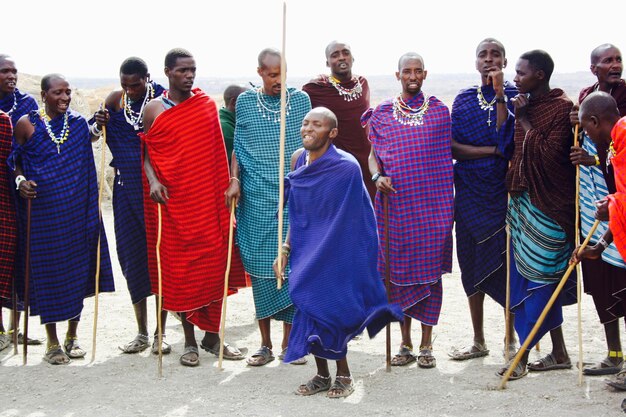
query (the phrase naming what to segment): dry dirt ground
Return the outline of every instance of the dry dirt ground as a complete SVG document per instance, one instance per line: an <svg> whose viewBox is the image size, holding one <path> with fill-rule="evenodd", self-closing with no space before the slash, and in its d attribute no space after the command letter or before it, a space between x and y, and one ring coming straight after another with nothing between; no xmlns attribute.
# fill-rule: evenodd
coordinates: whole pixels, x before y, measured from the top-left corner
<svg viewBox="0 0 626 417"><path fill-rule="evenodd" d="M453 346L459 347L471 342L472 334L467 304L458 269L444 277L444 302L440 323L435 329L434 353L438 359L437 368L428 370L420 369L414 363L404 368L393 368L391 374L385 371L385 331L372 340L365 338L350 343L349 359L356 386L354 394L346 399L329 399L323 394L304 398L292 394L295 388L316 373L312 357L305 366L286 365L277 360L262 368L250 368L242 361L224 363L224 370L218 370L216 357L201 350L199 368L188 368L180 365L178 359L183 349L182 327L177 320L170 318L165 329L174 352L164 358L162 379L158 377L156 356L147 351L134 355L122 354L117 347L133 339L136 331L130 299L117 261L113 258L117 292L100 296L96 360L91 364L94 299L86 300L79 336L88 353L87 360L75 360L67 366L52 366L42 361L44 346L29 347L28 366L22 366L22 355L14 356L12 346L0 353L0 417L19 416L41 417L46 416L160 416L179 417L207 415L286 416L298 415L423 416L483 416L488 415L531 416L621 416L620 404L625 395L608 388L601 377L586 377L579 387L577 369L532 374L518 381L510 381L506 390L496 390L499 380L494 374L502 365L503 312L492 300L486 302L485 316L487 343L492 353L484 358L461 362L449 360L447 354ZM259 346L260 337L255 321L251 289L246 289L228 299L226 339L232 344L254 350ZM584 357L586 361L600 360L606 352L602 327L598 322L590 297L583 296ZM566 307L564 330L572 361L578 361L577 324L577 308ZM108 206L103 209L111 251L115 255L111 211ZM45 334L37 318L30 318L30 336L43 338ZM400 340L398 326L392 329L392 345L395 352ZM280 346L281 326L274 322L274 344ZM541 344L542 354L550 350L550 340L546 337ZM414 326L413 338L419 341L419 326ZM533 351L530 359L539 358L539 353ZM65 325L60 325L60 333L65 332ZM151 316L150 326L156 326Z"/></svg>

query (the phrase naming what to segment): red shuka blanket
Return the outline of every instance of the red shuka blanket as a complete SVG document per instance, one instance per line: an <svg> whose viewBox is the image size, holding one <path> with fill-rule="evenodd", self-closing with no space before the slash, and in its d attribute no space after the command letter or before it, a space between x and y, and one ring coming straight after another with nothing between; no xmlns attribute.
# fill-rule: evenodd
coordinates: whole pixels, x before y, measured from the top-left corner
<svg viewBox="0 0 626 417"><path fill-rule="evenodd" d="M162 238L160 248L163 302L164 309L177 312L187 312L187 319L202 330L215 332L219 330L220 315L214 305L209 313L209 304L223 301L224 279L227 260L229 224L230 214L224 203L224 194L229 182L228 164L215 101L199 89L195 89L192 97L160 114L155 120L148 133L141 136L149 153L151 163L159 180L168 190L170 199L162 208ZM149 187L144 173L144 203L150 273L153 293L158 293L158 275L156 257L157 219L157 204L149 197ZM238 251L234 250L228 286L233 289L245 286L245 275Z"/></svg>
<svg viewBox="0 0 626 417"><path fill-rule="evenodd" d="M626 117L622 117L613 128L611 134L615 151L615 155L611 160L614 170L614 174L617 192L608 196L609 200L609 214L610 216L609 227L613 235L615 244L622 257L626 260Z"/></svg>

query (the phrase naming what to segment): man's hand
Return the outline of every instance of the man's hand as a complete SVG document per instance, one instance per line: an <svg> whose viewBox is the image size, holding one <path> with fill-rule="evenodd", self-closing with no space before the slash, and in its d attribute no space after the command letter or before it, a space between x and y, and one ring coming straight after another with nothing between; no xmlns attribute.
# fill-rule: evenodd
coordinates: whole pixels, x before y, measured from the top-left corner
<svg viewBox="0 0 626 417"><path fill-rule="evenodd" d="M227 189L224 194L225 196L225 204L230 211L231 203L237 205L241 193L240 190L239 182L236 178L232 178Z"/></svg>
<svg viewBox="0 0 626 417"><path fill-rule="evenodd" d="M281 279L283 282L285 279L285 275L284 277L285 269L286 265L288 261L288 255L282 252L279 256L281 257L281 261L282 263L281 268L279 271L278 264L278 256L274 261L272 267L274 272L277 279Z"/></svg>
<svg viewBox="0 0 626 417"><path fill-rule="evenodd" d="M511 100L514 106L516 120L527 120L527 113L529 102L529 98L524 94L519 94Z"/></svg>
<svg viewBox="0 0 626 417"><path fill-rule="evenodd" d="M390 177L380 176L375 183L377 190L385 194L394 193L398 192L393 188L392 184L391 179Z"/></svg>
<svg viewBox="0 0 626 417"><path fill-rule="evenodd" d="M571 111L569 116L570 118L570 123L572 127L576 127L575 126L580 124L578 113L579 109L579 105L574 105Z"/></svg>
<svg viewBox="0 0 626 417"><path fill-rule="evenodd" d="M150 196L152 200L160 204L167 204L167 200L169 199L169 196L167 188L161 184L158 180L154 180L150 185Z"/></svg>
<svg viewBox="0 0 626 417"><path fill-rule="evenodd" d="M576 146L572 146L570 149L570 160L573 165L596 166L596 160L594 156L587 154L589 153L580 147Z"/></svg>
<svg viewBox="0 0 626 417"><path fill-rule="evenodd" d="M576 264L585 259L599 259L604 249L601 245L597 244L592 246L587 246L582 250L580 254L578 253L580 249L580 245L574 250L570 259L570 264Z"/></svg>
<svg viewBox="0 0 626 417"><path fill-rule="evenodd" d="M36 198L36 193L37 195L36 189L37 185L34 181L24 180L19 183L19 193L22 198L28 199L32 199Z"/></svg>
<svg viewBox="0 0 626 417"><path fill-rule="evenodd" d="M490 71L487 78L488 83L492 84L494 90L497 95L504 95L504 74L502 70L498 69L494 69Z"/></svg>
<svg viewBox="0 0 626 417"><path fill-rule="evenodd" d="M602 199L604 200L597 201L596 204L596 210L595 217L597 220L604 221L609 221L609 212L608 199Z"/></svg>
<svg viewBox="0 0 626 417"><path fill-rule="evenodd" d="M95 122L100 128L107 125L110 119L109 111L106 108L102 109L102 108L95 112L94 116Z"/></svg>

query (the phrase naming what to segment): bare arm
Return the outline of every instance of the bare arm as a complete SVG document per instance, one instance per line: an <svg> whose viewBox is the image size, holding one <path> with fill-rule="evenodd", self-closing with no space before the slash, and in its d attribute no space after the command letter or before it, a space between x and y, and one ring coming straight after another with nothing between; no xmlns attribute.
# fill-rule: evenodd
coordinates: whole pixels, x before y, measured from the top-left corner
<svg viewBox="0 0 626 417"><path fill-rule="evenodd" d="M25 115L20 118L15 127L14 134L14 138L17 144L21 146L25 144L32 136L34 132L34 126L30 121L28 115ZM37 185L34 181L26 179L21 181L19 184L19 193L22 198L29 199L35 198L37 193L36 190ZM23 175L23 171L21 165L21 163L18 159L15 163L14 178L16 178Z"/></svg>
<svg viewBox="0 0 626 417"><path fill-rule="evenodd" d="M169 198L168 190L159 180L150 161L149 151L148 147L144 147L144 168L146 176L150 186L150 195L153 201L161 204L165 204ZM163 110L162 106L159 102L153 101L146 106L144 116L144 133L148 134L152 124L156 118Z"/></svg>
<svg viewBox="0 0 626 417"><path fill-rule="evenodd" d="M241 194L240 188L239 171L239 167L235 152L233 150L231 158L231 163L230 172L231 176L229 181L229 185L227 189L224 194L225 196L225 202L226 206L230 209L232 203L237 204Z"/></svg>
<svg viewBox="0 0 626 417"><path fill-rule="evenodd" d="M459 160L469 160L482 158L491 156L496 155L500 155L498 151L496 146L476 146L464 144L459 143L452 138L452 154L454 159Z"/></svg>
<svg viewBox="0 0 626 417"><path fill-rule="evenodd" d="M368 165L370 172L373 176L377 173L381 173L375 182L377 190L385 194L392 193L396 192L392 185L392 181L390 177L383 176L380 171L379 165L376 156L374 146L372 146L368 160Z"/></svg>

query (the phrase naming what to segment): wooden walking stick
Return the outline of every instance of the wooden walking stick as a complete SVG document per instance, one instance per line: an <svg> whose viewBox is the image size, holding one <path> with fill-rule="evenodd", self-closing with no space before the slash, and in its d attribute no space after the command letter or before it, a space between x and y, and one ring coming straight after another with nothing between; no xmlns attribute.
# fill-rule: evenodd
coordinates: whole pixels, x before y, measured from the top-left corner
<svg viewBox="0 0 626 417"><path fill-rule="evenodd" d="M534 338L539 329L560 293L571 273L577 265L571 262L547 303L534 326L519 350L503 376L498 389L504 389L508 380L518 364L533 338ZM586 238L578 250L577 254L581 254L601 221L596 220Z"/></svg>
<svg viewBox="0 0 626 417"><path fill-rule="evenodd" d="M92 338L92 349L91 362L95 362L96 348L97 322L98 322L99 294L101 259L101 236L103 224L101 205L105 179L105 167L106 137L106 124L102 128L102 140L100 180L98 198L98 214L99 218L98 227L98 237L96 259L95 284L94 315ZM102 105L101 109L105 107Z"/></svg>
<svg viewBox="0 0 626 417"><path fill-rule="evenodd" d="M30 298L29 295L30 267L30 246L31 224L31 216L32 200L27 198L27 219L26 236L25 259L24 284L24 331L23 338L24 336L23 351L23 365L27 364L28 331L29 307ZM17 328L13 330L16 332Z"/></svg>
<svg viewBox="0 0 626 417"><path fill-rule="evenodd" d="M583 349L582 326L582 316L581 291L582 287L580 267L576 266L577 288L577 299L578 321L578 341L579 349L578 372L578 383L580 387L583 382ZM577 248L580 241L580 214L579 210L580 202L580 165L576 164L576 178L575 185L576 189L575 204L575 244ZM576 124L574 134L574 146L579 147L579 124Z"/></svg>
<svg viewBox="0 0 626 417"><path fill-rule="evenodd" d="M12 285L12 323L13 333L12 338L14 346L14 355L18 355L18 328L19 324L18 315L18 301L16 283L16 279L15 274L13 274Z"/></svg>
<svg viewBox="0 0 626 417"><path fill-rule="evenodd" d="M158 219L157 234L156 253L157 265L158 287L158 298L157 302L158 306L157 322L158 330L158 373L159 377L162 377L162 362L163 358L162 351L163 329L162 318L162 271L161 264L160 249L162 234L162 211L161 204L158 202Z"/></svg>
<svg viewBox="0 0 626 417"><path fill-rule="evenodd" d="M233 241L234 230L235 210L236 205L234 199L231 201L231 205L229 227L228 252L227 257L227 261L224 282L224 288L222 310L220 328L220 345L218 365L218 370L223 370L222 366L225 335L225 326L227 306L227 301L229 280L229 276L231 268Z"/></svg>
<svg viewBox="0 0 626 417"><path fill-rule="evenodd" d="M510 228L508 224L505 225L506 243L506 288L505 311L505 361L508 363L510 356L509 352L510 338L510 288L511 254L510 249ZM510 201L510 194L507 200ZM508 208L508 202L507 205Z"/></svg>
<svg viewBox="0 0 626 417"><path fill-rule="evenodd" d="M390 249L389 236L389 208L388 195L383 193L384 219L384 227L385 249L385 285L388 304L390 301L390 270L389 259L390 261L389 253ZM386 326L386 371L391 373L391 325L389 322Z"/></svg>
<svg viewBox="0 0 626 417"><path fill-rule="evenodd" d="M279 165L279 194L278 217L278 249L277 253L278 265L278 270L282 271L282 257L281 255L283 239L283 222L284 186L285 140L286 120L286 61L285 57L286 37L286 1L283 4L283 26L282 41L281 68L280 117L280 136ZM277 277L277 288L279 291L282 287L282 276Z"/></svg>

